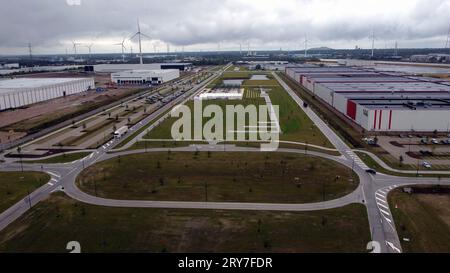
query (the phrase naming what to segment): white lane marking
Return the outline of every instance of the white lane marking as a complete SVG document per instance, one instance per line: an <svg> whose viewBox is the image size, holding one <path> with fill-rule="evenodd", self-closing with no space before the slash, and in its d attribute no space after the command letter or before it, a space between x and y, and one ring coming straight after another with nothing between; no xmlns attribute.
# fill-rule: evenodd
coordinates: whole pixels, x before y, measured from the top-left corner
<svg viewBox="0 0 450 273"><path fill-rule="evenodd" d="M384 203L388 203L386 201L378 197L374 197L377 198L375 199Z"/></svg>
<svg viewBox="0 0 450 273"><path fill-rule="evenodd" d="M104 150L106 148L104 144L102 147Z"/></svg>
<svg viewBox="0 0 450 273"><path fill-rule="evenodd" d="M379 211L387 215L388 216L390 216L390 213L382 209L378 209L381 210Z"/></svg>
<svg viewBox="0 0 450 273"><path fill-rule="evenodd" d="M390 224L392 221L387 217L383 215L381 216Z"/></svg>
<svg viewBox="0 0 450 273"><path fill-rule="evenodd" d="M50 182L46 183L51 186L55 185L54 184Z"/></svg>
<svg viewBox="0 0 450 273"><path fill-rule="evenodd" d="M383 198L385 198L385 195L380 194L382 193L376 192L375 194L382 197Z"/></svg>
<svg viewBox="0 0 450 273"><path fill-rule="evenodd" d="M398 253L401 253L401 250L398 248L392 243L388 241L385 241L387 246L391 247L392 249Z"/></svg>
<svg viewBox="0 0 450 273"><path fill-rule="evenodd" d="M390 209L385 205L377 202L377 205L382 207L388 210Z"/></svg>
<svg viewBox="0 0 450 273"><path fill-rule="evenodd" d="M91 153L89 157L90 160L93 156L94 154L95 153Z"/></svg>
<svg viewBox="0 0 450 273"><path fill-rule="evenodd" d="M58 180L53 178L52 177L51 181L56 182L58 182Z"/></svg>
<svg viewBox="0 0 450 273"><path fill-rule="evenodd" d="M53 172L49 171L47 172L54 176L60 178L61 176Z"/></svg>
<svg viewBox="0 0 450 273"><path fill-rule="evenodd" d="M387 191L384 191L380 189L381 190L377 190L380 192L384 194L385 196L386 192Z"/></svg>

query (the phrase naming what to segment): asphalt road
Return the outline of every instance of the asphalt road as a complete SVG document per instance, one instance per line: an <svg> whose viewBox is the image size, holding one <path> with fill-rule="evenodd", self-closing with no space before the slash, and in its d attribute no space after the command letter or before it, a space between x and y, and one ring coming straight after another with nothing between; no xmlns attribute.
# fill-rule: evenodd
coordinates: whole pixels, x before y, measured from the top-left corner
<svg viewBox="0 0 450 273"><path fill-rule="evenodd" d="M0 214L0 231L22 215L32 206L46 198L54 191L62 190L69 196L82 202L104 206L127 207L174 208L219 209L299 211L306 211L336 208L353 203L361 203L366 205L372 240L380 243L381 252L401 252L400 243L386 198L388 193L394 188L406 185L423 184L441 184L450 185L450 179L397 177L382 174L370 175L366 172L367 166L359 160L350 148L309 108L303 109L303 101L274 73L275 77L286 90L330 141L343 156L334 156L323 153L308 151L309 155L321 157L341 163L354 170L360 179L360 185L355 191L344 197L324 202L300 204L235 203L231 202L182 202L117 200L101 198L84 193L76 187L75 180L78 174L87 167L101 161L124 155L145 152L144 150L123 151L115 153L108 153L122 140L112 140L81 160L63 164L22 164L25 171L44 171L51 175L51 181L24 198L7 210ZM229 152L233 151L260 152L257 148L237 147L230 145L193 145L188 147L176 148L171 148L172 151L202 151ZM8 161L1 164L1 171L17 171L21 169L21 164ZM277 152L305 154L304 150L279 148ZM132 128L131 133L146 125L150 120L150 118ZM164 147L155 149L148 149L147 152L168 151ZM191 95L200 89L199 85L190 90ZM159 113L167 111L172 105L166 105ZM180 98L176 103L181 102L185 99Z"/></svg>

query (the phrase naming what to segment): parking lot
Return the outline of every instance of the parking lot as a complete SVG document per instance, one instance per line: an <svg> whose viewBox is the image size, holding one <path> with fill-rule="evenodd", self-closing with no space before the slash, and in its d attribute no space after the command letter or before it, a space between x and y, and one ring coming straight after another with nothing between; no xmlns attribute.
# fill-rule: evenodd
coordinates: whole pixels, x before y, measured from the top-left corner
<svg viewBox="0 0 450 273"><path fill-rule="evenodd" d="M407 165L419 166L426 168L440 168L443 166L450 166L450 136L446 135L438 136L411 135L405 134L406 135L390 136L377 136L378 141L375 143L388 153L393 161L400 163L400 157L402 157L402 164ZM374 137L369 137L365 140L370 144L373 144Z"/></svg>

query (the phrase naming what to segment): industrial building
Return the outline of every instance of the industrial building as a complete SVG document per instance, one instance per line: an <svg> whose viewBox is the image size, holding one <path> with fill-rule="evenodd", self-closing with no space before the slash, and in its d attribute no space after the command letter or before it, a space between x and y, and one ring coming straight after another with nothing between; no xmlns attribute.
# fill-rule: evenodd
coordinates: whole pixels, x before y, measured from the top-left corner
<svg viewBox="0 0 450 273"><path fill-rule="evenodd" d="M16 108L35 103L69 95L86 91L95 88L95 83L93 78L18 78L16 79L0 80L0 110L4 110L14 108Z"/></svg>
<svg viewBox="0 0 450 273"><path fill-rule="evenodd" d="M207 88L200 94L193 99L200 100L212 100L216 99L229 100L242 100L244 92L243 88L234 87L236 88L215 88L213 89Z"/></svg>
<svg viewBox="0 0 450 273"><path fill-rule="evenodd" d="M111 74L111 82L121 85L155 85L164 83L175 79L180 77L180 71L177 69L168 69L164 70L136 70L124 71Z"/></svg>
<svg viewBox="0 0 450 273"><path fill-rule="evenodd" d="M177 69L180 71L186 71L192 68L192 63L151 63L149 64L104 64L85 66L85 71L92 71L98 73L113 73L134 70L146 70Z"/></svg>
<svg viewBox="0 0 450 273"><path fill-rule="evenodd" d="M342 114L350 121L369 131L400 132L413 131L418 132L443 131L448 132L450 123L450 85L446 82L436 79L421 77L400 76L392 73L386 73L348 67L286 67L286 74L321 100Z"/></svg>

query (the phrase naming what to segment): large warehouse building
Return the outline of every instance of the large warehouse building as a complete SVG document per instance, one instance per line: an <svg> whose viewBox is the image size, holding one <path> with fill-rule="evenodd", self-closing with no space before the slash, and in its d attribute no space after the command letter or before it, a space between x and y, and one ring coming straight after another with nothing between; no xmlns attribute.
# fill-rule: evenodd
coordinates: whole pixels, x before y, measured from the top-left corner
<svg viewBox="0 0 450 273"><path fill-rule="evenodd" d="M403 132L407 131L428 132L436 130L448 132L450 123L450 83L431 78L402 76L346 67L309 67L286 67L286 74L330 106L344 115L351 121L368 131L380 131Z"/></svg>
<svg viewBox="0 0 450 273"><path fill-rule="evenodd" d="M121 85L143 85L150 84L155 85L164 83L175 79L180 76L180 71L177 69L168 69L164 70L133 70L114 73L111 74L111 82Z"/></svg>
<svg viewBox="0 0 450 273"><path fill-rule="evenodd" d="M189 70L193 67L191 63L151 63L149 64L102 64L90 66L85 66L85 71L92 71L98 73L113 73L126 71L133 70L146 70L177 69L180 71L184 71Z"/></svg>
<svg viewBox="0 0 450 273"><path fill-rule="evenodd" d="M18 78L16 79L0 80L0 110L3 110L20 107L31 104L55 98L82 92L95 88L95 83L93 78Z"/></svg>

